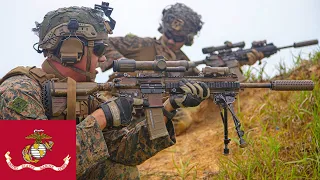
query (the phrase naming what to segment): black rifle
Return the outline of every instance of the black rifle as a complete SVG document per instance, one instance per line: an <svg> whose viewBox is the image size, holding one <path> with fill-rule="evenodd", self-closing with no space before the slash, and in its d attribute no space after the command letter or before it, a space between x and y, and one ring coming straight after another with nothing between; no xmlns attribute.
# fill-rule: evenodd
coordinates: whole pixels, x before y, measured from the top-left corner
<svg viewBox="0 0 320 180"><path fill-rule="evenodd" d="M295 43L292 45L280 47L275 46L273 43L269 43L265 40L261 41L256 41L252 42L252 47L249 49L243 49L245 46L245 42L233 43L229 42L225 42L225 45L214 47L215 46L204 48L202 50L203 54L209 54L205 60L195 61L194 63L197 65L201 64L205 64L212 67L227 67L231 68L231 72L234 68L236 74L241 82L244 78L240 72L238 66L238 62L241 64L245 64L248 60L247 54L253 51L253 49L264 54L264 57L269 57L274 54L278 52L279 50L294 47L292 48L297 48L301 47L314 45L318 44L318 40L316 39L314 40L306 41ZM238 48L237 50L233 50L233 48Z"/></svg>

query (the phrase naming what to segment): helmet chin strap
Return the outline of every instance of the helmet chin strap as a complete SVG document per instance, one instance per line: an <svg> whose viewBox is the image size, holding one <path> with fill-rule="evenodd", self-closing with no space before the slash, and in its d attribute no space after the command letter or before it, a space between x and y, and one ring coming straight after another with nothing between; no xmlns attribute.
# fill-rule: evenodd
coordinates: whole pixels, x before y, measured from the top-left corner
<svg viewBox="0 0 320 180"><path fill-rule="evenodd" d="M93 51L94 43L94 41L88 41L88 46L87 61L86 68L86 72L89 73L89 77L87 74L86 76L86 80L88 81L92 81L92 79L91 74L93 73L90 73L91 65L91 59ZM95 77L96 73L95 75L94 73L94 79Z"/></svg>

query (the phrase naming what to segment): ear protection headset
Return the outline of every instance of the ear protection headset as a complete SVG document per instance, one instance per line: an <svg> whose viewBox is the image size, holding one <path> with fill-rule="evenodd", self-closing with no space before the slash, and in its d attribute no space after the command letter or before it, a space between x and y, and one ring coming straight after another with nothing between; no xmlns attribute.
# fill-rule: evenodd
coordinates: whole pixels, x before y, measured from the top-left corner
<svg viewBox="0 0 320 180"><path fill-rule="evenodd" d="M84 53L84 44L82 40L74 34L76 33L76 32L79 28L79 24L77 20L75 19L70 19L69 23L67 25L68 30L70 31L70 36L64 39L60 42L56 52L54 55L60 59L61 63L62 64L67 65L74 64L80 61ZM72 36L71 35L75 35L75 36L76 37Z"/></svg>

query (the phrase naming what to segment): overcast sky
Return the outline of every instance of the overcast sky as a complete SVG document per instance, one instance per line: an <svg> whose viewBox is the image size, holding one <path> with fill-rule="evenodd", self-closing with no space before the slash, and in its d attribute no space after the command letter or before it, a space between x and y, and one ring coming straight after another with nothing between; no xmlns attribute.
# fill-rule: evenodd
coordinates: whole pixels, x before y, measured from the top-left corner
<svg viewBox="0 0 320 180"><path fill-rule="evenodd" d="M183 48L186 54L193 60L198 60L206 58L200 50L204 47L222 45L224 41L228 40L232 42L246 41L246 48L250 48L252 41L265 39L273 43L278 46L290 45L294 42L313 39L320 39L320 0L227 0L223 1L219 0L183 0L179 1L165 0L111 0L109 5L114 8L112 16L117 22L116 27L112 36L123 36L129 33L144 37L159 37L160 35L157 30L161 17L162 9L168 5L178 2L184 3L203 16L202 18L205 23L193 46ZM2 41L0 45L2 60L0 75L1 77L11 69L17 66L40 66L44 59L42 55L33 50L32 45L38 41L38 37L31 31L35 21L42 22L44 16L47 12L61 7L76 6L81 6L94 7L94 4L101 4L101 1L95 0L59 0L51 1L29 0L10 0L1 2L2 7L0 13L1 22L2 24L0 30ZM311 46L313 47L295 49L283 50L269 58L263 60L268 62L267 67L268 74L273 75L275 67L281 59L289 65L292 64L292 55L297 55L301 53L305 56L309 53L319 48L319 46ZM98 74L97 81L102 82L106 81L110 72Z"/></svg>

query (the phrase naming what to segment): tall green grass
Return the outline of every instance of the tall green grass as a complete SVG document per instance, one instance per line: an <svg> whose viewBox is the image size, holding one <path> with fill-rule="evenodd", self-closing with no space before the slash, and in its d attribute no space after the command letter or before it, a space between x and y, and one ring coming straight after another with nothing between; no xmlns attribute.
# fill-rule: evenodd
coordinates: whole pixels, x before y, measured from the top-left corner
<svg viewBox="0 0 320 180"><path fill-rule="evenodd" d="M232 149L234 155L225 157L220 157L220 173L212 178L215 179L320 179L320 154L319 150L320 136L320 96L319 77L302 73L308 71L303 71L298 75L304 78L312 78L316 85L312 92L271 92L264 96L260 106L253 112L246 112L252 114L252 120L249 122L245 122L247 127L255 127L256 131L249 131L246 134L246 139L249 145L246 149L236 148ZM285 64L279 64L279 72L289 76L291 72L300 67L302 63L299 55L294 68L287 71ZM320 53L319 52L311 56L309 62L304 62L305 70L314 65L319 65Z"/></svg>

